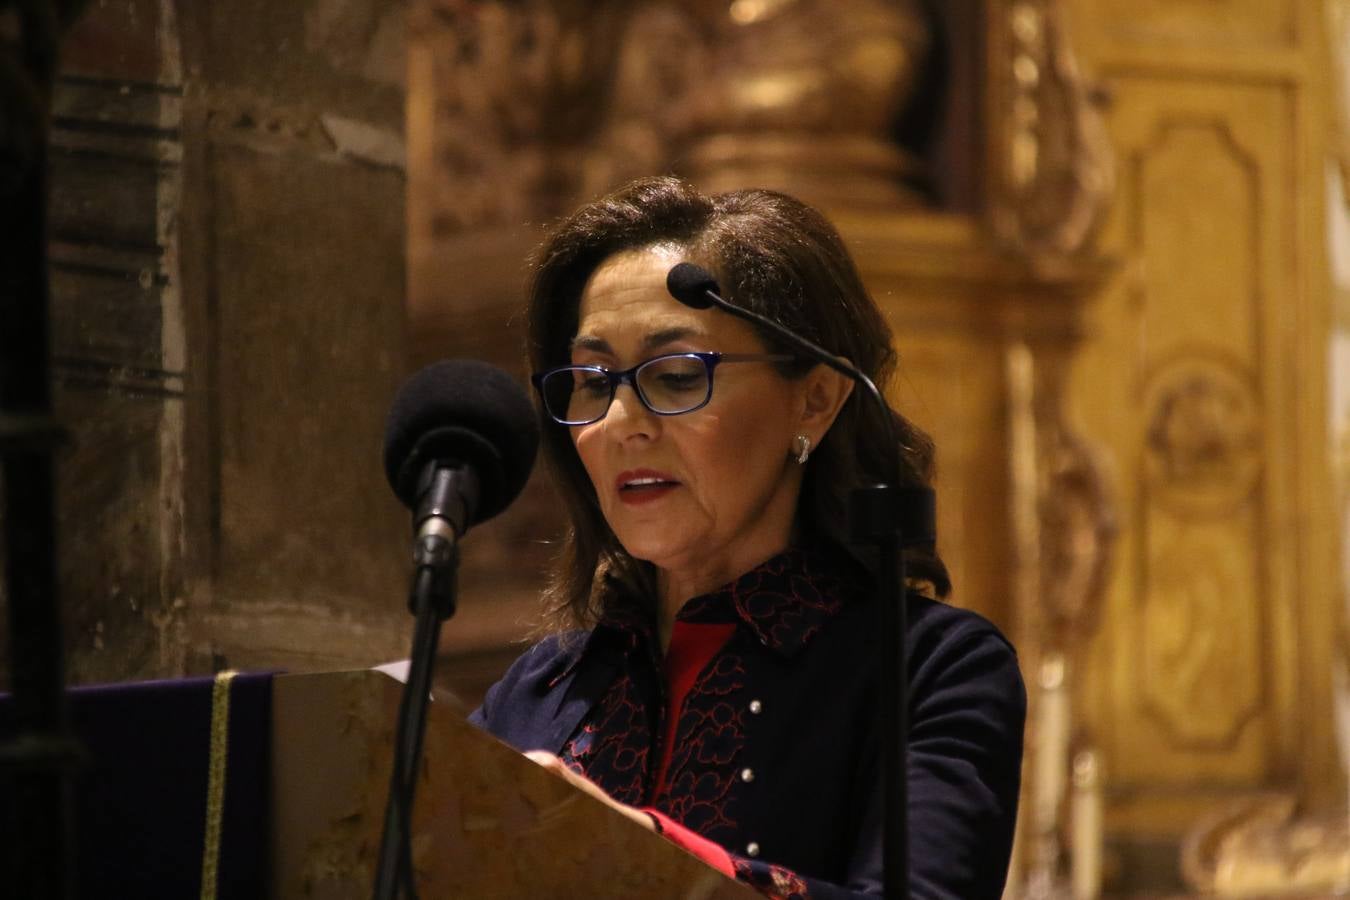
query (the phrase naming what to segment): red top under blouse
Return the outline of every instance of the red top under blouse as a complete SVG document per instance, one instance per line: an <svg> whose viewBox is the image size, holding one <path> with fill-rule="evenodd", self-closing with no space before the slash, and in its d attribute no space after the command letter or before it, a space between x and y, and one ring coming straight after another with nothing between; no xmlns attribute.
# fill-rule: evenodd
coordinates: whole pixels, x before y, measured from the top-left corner
<svg viewBox="0 0 1350 900"><path fill-rule="evenodd" d="M669 789L667 779L678 723L685 699L700 673L725 645L735 631L736 623L696 623L676 619L674 623L664 661L668 703L662 745L662 750L652 803ZM736 877L732 861L724 848L680 824L652 807L642 808L657 820L658 830L679 846L730 877Z"/></svg>

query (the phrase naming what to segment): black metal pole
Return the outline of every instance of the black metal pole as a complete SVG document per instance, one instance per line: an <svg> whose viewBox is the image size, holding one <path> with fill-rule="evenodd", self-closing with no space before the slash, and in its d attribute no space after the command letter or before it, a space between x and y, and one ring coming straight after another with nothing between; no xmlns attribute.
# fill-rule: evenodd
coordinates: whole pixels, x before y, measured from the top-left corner
<svg viewBox="0 0 1350 900"><path fill-rule="evenodd" d="M907 615L901 508L903 499L919 494L923 489L903 490L880 483L855 489L850 498L850 525L854 542L871 544L877 548L879 608L876 613L881 634L879 723L884 809L883 827L884 897L888 900L901 900L909 896L907 745L908 741L908 675L904 640L907 629Z"/></svg>
<svg viewBox="0 0 1350 900"><path fill-rule="evenodd" d="M441 623L453 616L456 604L457 545L447 528L445 533L420 537L416 551L416 569L409 601L415 620L409 671L400 705L389 790L373 895L376 900L391 900L403 896L415 898L416 894L411 856L411 824L436 652Z"/></svg>
<svg viewBox="0 0 1350 900"><path fill-rule="evenodd" d="M889 900L908 898L908 808L907 758L908 718L906 709L908 674L905 669L904 638L907 618L902 554L894 540L881 542L879 557L883 571L893 571L897 574L887 587L882 606L883 634L882 663L883 753L885 759L894 762L884 767L884 789L887 800L883 854L886 861L885 897Z"/></svg>
<svg viewBox="0 0 1350 900"><path fill-rule="evenodd" d="M0 485L3 489L3 532L15 738L0 747L0 765L12 785L5 852L9 855L5 887L16 898L74 897L72 771L80 754L69 732L65 703L61 621L57 594L54 453L63 433L53 418L50 379L46 230L47 182L46 150L48 121L60 18L55 5L30 1L15 6L18 33L0 46L0 102L5 124L0 156L0 234L10 235L0 243Z"/></svg>

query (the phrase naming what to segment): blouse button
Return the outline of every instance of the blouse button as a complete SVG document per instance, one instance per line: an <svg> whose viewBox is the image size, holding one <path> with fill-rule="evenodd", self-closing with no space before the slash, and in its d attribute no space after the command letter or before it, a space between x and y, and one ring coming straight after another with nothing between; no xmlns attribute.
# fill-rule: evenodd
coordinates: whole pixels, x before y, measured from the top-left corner
<svg viewBox="0 0 1350 900"><path fill-rule="evenodd" d="M741 770L740 775L740 779L747 784L755 780L755 774L752 768L746 767Z"/></svg>
<svg viewBox="0 0 1350 900"><path fill-rule="evenodd" d="M756 842L752 841L747 844L745 849L746 855L752 858L758 857L760 850L760 845Z"/></svg>
<svg viewBox="0 0 1350 900"><path fill-rule="evenodd" d="M763 707L762 701L755 699L749 703L748 708L750 713L756 715L761 714Z"/></svg>

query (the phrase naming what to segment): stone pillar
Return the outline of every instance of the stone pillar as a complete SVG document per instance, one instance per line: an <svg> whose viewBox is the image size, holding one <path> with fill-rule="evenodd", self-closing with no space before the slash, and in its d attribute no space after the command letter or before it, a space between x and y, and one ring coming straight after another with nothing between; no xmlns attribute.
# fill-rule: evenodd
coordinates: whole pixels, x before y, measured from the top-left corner
<svg viewBox="0 0 1350 900"><path fill-rule="evenodd" d="M170 676L228 666L301 668L374 663L406 652L403 549L406 519L383 483L380 455L383 412L404 370L403 10L400 5L330 0L282 4L231 0L209 4L134 0L92 7L65 41L52 132L51 272L57 410L75 438L60 467L60 578L72 683Z"/></svg>

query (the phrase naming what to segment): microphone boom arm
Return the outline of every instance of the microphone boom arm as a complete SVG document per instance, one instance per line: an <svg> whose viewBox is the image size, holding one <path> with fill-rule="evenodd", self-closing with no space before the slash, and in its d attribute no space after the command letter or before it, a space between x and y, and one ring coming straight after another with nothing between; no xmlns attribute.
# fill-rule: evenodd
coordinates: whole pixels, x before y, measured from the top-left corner
<svg viewBox="0 0 1350 900"><path fill-rule="evenodd" d="M807 356L862 385L882 411L889 446L898 447L898 441L894 431L894 422L887 404L874 382L864 373L846 359L833 354L811 341L767 317L744 308L731 304L710 288L705 288L705 297L718 309L742 320L771 332L778 338L804 352ZM891 482L898 487L901 481L898 459L893 459Z"/></svg>
<svg viewBox="0 0 1350 900"><path fill-rule="evenodd" d="M908 627L905 561L902 546L933 540L934 494L928 486L904 488L893 412L872 380L847 360L833 354L764 315L732 304L720 296L711 274L690 263L679 263L668 273L667 288L677 300L697 310L711 306L769 332L810 358L861 384L881 412L890 454L891 484L861 485L852 491L849 504L850 536L854 542L874 545L878 550L880 601L878 613L881 641L880 730L882 735L884 816L883 826L884 897L888 900L906 900L909 896L908 786L907 782L908 680L904 642ZM902 498L917 506L915 534L906 534L900 511Z"/></svg>

